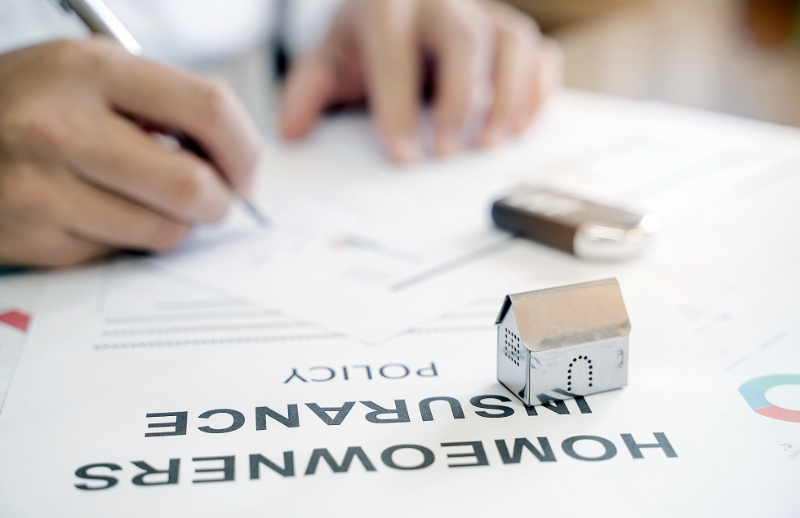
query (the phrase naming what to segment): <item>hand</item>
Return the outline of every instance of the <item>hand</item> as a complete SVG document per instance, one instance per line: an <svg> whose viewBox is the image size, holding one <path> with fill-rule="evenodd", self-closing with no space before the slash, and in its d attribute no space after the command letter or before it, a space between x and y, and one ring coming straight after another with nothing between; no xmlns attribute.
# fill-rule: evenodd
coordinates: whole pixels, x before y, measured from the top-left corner
<svg viewBox="0 0 800 518"><path fill-rule="evenodd" d="M257 134L230 92L216 83L131 56L109 40L96 39L80 41L59 41L0 55L0 264L51 266L66 266L100 257L122 248L162 252L177 246L194 222L212 222L225 214L234 193L247 194L260 148ZM211 158L207 162L184 150L167 150L131 120L130 116L163 127L178 128L195 138Z"/></svg>
<svg viewBox="0 0 800 518"><path fill-rule="evenodd" d="M341 9L326 39L314 50L298 60L287 77L281 121L281 133L288 139L300 138L311 130L326 107L336 104L346 104L367 98L387 154L397 162L409 162L418 159L420 151L416 135L425 60L434 63L434 150L441 155L449 155L458 151L464 143L470 114L484 112L485 121L476 142L489 147L526 128L544 99L560 80L560 55L556 44L541 36L535 22L510 6L494 0L348 0Z"/></svg>

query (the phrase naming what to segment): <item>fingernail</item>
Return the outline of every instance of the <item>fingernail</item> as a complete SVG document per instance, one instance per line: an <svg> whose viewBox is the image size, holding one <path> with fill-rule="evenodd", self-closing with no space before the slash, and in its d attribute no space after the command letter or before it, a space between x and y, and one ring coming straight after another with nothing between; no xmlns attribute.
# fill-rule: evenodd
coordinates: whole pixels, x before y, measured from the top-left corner
<svg viewBox="0 0 800 518"><path fill-rule="evenodd" d="M525 117L521 117L516 119L512 125L512 129L514 133L518 135L522 133L527 129L528 125L528 121Z"/></svg>
<svg viewBox="0 0 800 518"><path fill-rule="evenodd" d="M485 130L481 139L481 145L485 147L492 147L498 144L502 141L503 137L503 133L500 127L496 124L490 124Z"/></svg>
<svg viewBox="0 0 800 518"><path fill-rule="evenodd" d="M390 145L390 152L392 159L400 163L411 163L417 161L420 156L420 150L416 139L410 136L399 136L394 138Z"/></svg>
<svg viewBox="0 0 800 518"><path fill-rule="evenodd" d="M445 131L438 136L436 143L436 150L437 154L444 157L454 155L460 150L461 144L460 136L457 132L450 130L452 131Z"/></svg>
<svg viewBox="0 0 800 518"><path fill-rule="evenodd" d="M242 197L247 198L251 196L255 188L255 178L251 177L242 180L238 186L236 190L237 194Z"/></svg>

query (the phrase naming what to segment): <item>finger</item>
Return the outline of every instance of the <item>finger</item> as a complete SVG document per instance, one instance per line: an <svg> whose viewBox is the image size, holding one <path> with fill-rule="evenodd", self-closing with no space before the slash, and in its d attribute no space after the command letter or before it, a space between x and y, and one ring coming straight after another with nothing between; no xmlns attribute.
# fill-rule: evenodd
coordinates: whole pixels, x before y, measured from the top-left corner
<svg viewBox="0 0 800 518"><path fill-rule="evenodd" d="M355 37L351 28L352 22L344 11L338 18L325 41L315 50L301 57L292 68L285 84L280 125L283 138L292 139L304 136L313 128L326 108L336 105L345 105L363 100L365 96L364 74Z"/></svg>
<svg viewBox="0 0 800 518"><path fill-rule="evenodd" d="M72 170L94 184L114 193L157 211L172 218L186 222L214 222L226 213L232 198L231 192L210 164L183 150L167 150L128 120L113 115L97 114L93 128L86 134L75 135L74 140L64 150Z"/></svg>
<svg viewBox="0 0 800 518"><path fill-rule="evenodd" d="M280 120L281 135L287 139L295 139L306 135L314 126L329 103L334 92L335 86L335 76L334 65L328 57L329 55L320 50L301 58L292 68L287 78L283 94L283 105Z"/></svg>
<svg viewBox="0 0 800 518"><path fill-rule="evenodd" d="M533 101L532 96L536 95L537 81L537 63L532 57L539 51L536 34L527 23L507 23L498 27L494 79L494 99L480 142L483 146L492 146L503 140L508 133L516 132L521 124L525 126Z"/></svg>
<svg viewBox="0 0 800 518"><path fill-rule="evenodd" d="M122 111L168 127L176 127L195 139L238 194L247 195L252 188L254 172L260 155L260 140L253 124L247 116L242 106L228 88L219 83L142 59L121 54L109 65L112 71L107 94L114 107Z"/></svg>
<svg viewBox="0 0 800 518"><path fill-rule="evenodd" d="M360 4L363 8L358 13L357 25L360 50L363 54L370 109L376 122L386 150L391 159L403 163L415 161L421 156L417 138L417 126L419 111L418 81L420 61L414 30L414 2L368 2Z"/></svg>
<svg viewBox="0 0 800 518"><path fill-rule="evenodd" d="M520 131L529 125L545 100L552 95L560 88L563 76L563 58L560 47L557 42L549 38L542 38L540 42L540 50L537 54L536 60L534 89L530 93L526 108L523 112Z"/></svg>
<svg viewBox="0 0 800 518"><path fill-rule="evenodd" d="M115 248L145 250L159 252L165 252L172 249L182 241L191 229L189 225L174 220L141 206L97 188L84 182L68 171L60 171L50 175L53 179L59 195L53 198L50 210L57 218L56 224L67 232L89 241Z"/></svg>
<svg viewBox="0 0 800 518"><path fill-rule="evenodd" d="M458 17L448 14L425 17L431 20L440 20L438 24L426 23L425 27L426 39L432 41L439 68L437 75L437 95L434 115L435 149L439 155L451 155L460 149L464 132L464 126L473 107L477 108L484 92L490 91L492 58L494 45L491 27L484 14L476 5L464 3Z"/></svg>
<svg viewBox="0 0 800 518"><path fill-rule="evenodd" d="M0 225L0 264L16 266L63 267L71 266L101 258L113 252L112 248L88 241L66 233L54 227L37 224L26 224L16 221L11 224L7 221Z"/></svg>

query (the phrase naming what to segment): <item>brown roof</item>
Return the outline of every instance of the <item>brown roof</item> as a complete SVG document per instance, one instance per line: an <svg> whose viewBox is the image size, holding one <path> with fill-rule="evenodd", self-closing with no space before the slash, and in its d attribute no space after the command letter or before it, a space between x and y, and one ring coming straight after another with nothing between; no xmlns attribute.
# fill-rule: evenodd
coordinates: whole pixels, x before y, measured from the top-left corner
<svg viewBox="0 0 800 518"><path fill-rule="evenodd" d="M631 327L618 283L614 278L508 295L496 320L496 324L500 323L512 305L520 331L520 336L525 346L532 351L539 351L628 335Z"/></svg>

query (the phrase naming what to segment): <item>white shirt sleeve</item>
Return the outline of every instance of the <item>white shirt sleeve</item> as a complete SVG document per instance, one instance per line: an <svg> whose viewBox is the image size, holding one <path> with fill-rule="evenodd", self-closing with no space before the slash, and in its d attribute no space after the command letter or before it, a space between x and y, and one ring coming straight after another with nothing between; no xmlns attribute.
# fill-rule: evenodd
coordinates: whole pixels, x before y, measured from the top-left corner
<svg viewBox="0 0 800 518"><path fill-rule="evenodd" d="M85 37L89 32L83 24L68 14L53 0L0 0L0 54L6 52L56 39Z"/></svg>
<svg viewBox="0 0 800 518"><path fill-rule="evenodd" d="M276 29L281 32L289 51L294 54L309 49L323 38L343 0L106 0L108 6L143 47L147 57L166 63L187 66L203 66L231 59L267 41ZM68 14L53 0L0 0L0 53L55 39L85 37L89 32L74 14ZM278 4L285 1L287 8L286 20L277 20Z"/></svg>
<svg viewBox="0 0 800 518"><path fill-rule="evenodd" d="M326 35L338 11L345 0L284 0L289 4L286 23L283 34L287 48L292 55L298 55L315 47Z"/></svg>

